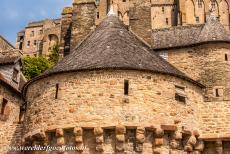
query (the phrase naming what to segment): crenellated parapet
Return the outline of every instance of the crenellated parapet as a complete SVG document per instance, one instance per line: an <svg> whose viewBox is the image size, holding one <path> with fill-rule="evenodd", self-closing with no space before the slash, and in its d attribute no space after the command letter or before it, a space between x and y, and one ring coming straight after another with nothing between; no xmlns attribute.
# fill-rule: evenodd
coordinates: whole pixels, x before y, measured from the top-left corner
<svg viewBox="0 0 230 154"><path fill-rule="evenodd" d="M105 127L80 127L80 126L73 128L59 128L45 132L43 131L35 131L28 134L24 136L25 145L35 146L36 145L45 145L54 146L61 147L58 152L62 154L65 154L69 152L65 148L69 146L75 146L79 148L79 150L75 150L75 152L83 152L85 151L99 153L135 153L133 152L142 153L167 153L174 154L183 153L183 152L200 154L204 149L204 144L203 140L199 139L198 131L186 130L173 124L174 125L159 125L146 127L138 126L129 126L121 125ZM221 151L221 141L216 142L217 151Z"/></svg>

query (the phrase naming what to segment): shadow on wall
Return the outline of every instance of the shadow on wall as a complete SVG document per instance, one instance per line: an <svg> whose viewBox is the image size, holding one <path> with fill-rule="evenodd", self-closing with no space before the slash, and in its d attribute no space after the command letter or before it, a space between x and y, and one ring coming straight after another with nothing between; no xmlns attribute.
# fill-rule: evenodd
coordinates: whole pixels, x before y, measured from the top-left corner
<svg viewBox="0 0 230 154"><path fill-rule="evenodd" d="M14 125L10 127L15 127L15 130L13 134L12 135L12 139L11 139L9 147L15 147L21 145L22 145L22 135L23 125L22 123L18 123L16 124L12 124ZM22 152L20 151L8 151L7 154L22 154Z"/></svg>

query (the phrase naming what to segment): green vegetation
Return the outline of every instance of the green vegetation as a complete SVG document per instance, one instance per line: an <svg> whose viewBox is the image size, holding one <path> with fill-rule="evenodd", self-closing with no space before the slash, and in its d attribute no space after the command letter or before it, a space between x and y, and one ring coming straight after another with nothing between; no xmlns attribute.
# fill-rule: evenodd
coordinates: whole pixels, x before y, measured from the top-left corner
<svg viewBox="0 0 230 154"><path fill-rule="evenodd" d="M50 54L47 58L42 56L36 57L25 57L22 59L23 67L23 73L28 80L29 80L41 74L58 62L59 56L58 51L59 53L59 47L56 45L50 49Z"/></svg>

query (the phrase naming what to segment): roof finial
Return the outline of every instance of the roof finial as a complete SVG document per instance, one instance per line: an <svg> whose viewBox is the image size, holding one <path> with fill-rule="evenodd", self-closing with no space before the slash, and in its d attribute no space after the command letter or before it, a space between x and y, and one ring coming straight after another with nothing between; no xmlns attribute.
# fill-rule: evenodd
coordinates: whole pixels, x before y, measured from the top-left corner
<svg viewBox="0 0 230 154"><path fill-rule="evenodd" d="M110 9L108 13L108 16L117 16L117 14L114 9L114 5L112 4L110 7Z"/></svg>

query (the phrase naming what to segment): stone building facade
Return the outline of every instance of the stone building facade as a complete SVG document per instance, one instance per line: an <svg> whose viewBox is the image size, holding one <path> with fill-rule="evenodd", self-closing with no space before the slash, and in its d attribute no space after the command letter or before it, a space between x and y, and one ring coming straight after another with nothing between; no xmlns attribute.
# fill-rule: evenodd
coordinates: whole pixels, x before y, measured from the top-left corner
<svg viewBox="0 0 230 154"><path fill-rule="evenodd" d="M51 20L49 19L45 19L47 20L38 21L29 23L25 29L18 33L17 36L16 48L20 50L22 50L24 56L36 56L34 57L41 55L47 56L51 52L49 52L51 48L55 45L58 45L60 40L60 34L61 28L60 23L60 19Z"/></svg>
<svg viewBox="0 0 230 154"><path fill-rule="evenodd" d="M22 67L20 59L22 55L19 50L17 50L6 40L0 35L0 102L1 106L0 119L0 153L6 153L7 149L3 148L11 145L21 145L22 141L22 126L23 126L22 122L24 110L24 102L21 96L21 90L23 86L26 82L25 78L22 73Z"/></svg>
<svg viewBox="0 0 230 154"><path fill-rule="evenodd" d="M64 8L60 22L60 54L63 58L52 68L41 75L27 82L20 91L25 102L18 105L16 116L21 115L18 109L26 110L23 121L23 125L12 126L18 142L13 142L25 146L76 146L78 150L59 149L55 151L25 151L16 153L33 154L39 153L86 154L195 154L230 154L230 125L229 120L230 112L229 107L230 99L229 73L230 35L223 22L220 8L226 8L227 1L210 1L210 3L201 1L166 1L132 0L112 1L74 0L73 6ZM203 21L199 24L195 23L191 17L186 16L186 11L194 11L198 17L195 21ZM3 146L12 144L4 138ZM163 22L162 18L168 18L169 26ZM128 9L128 16L124 21L123 15ZM196 9L186 9L192 3ZM4 131L6 127L0 126ZM205 10L203 15L201 9ZM154 21L160 25L153 24ZM20 100L16 95L15 99ZM5 154L7 151L0 151ZM86 149L81 149L83 145Z"/></svg>

